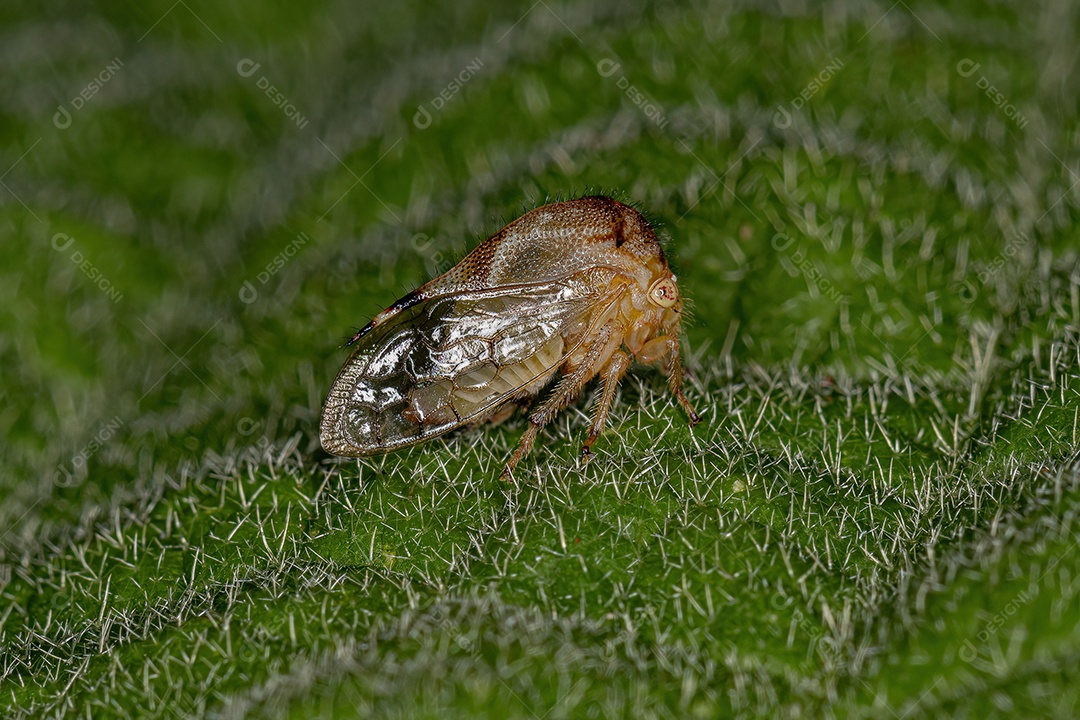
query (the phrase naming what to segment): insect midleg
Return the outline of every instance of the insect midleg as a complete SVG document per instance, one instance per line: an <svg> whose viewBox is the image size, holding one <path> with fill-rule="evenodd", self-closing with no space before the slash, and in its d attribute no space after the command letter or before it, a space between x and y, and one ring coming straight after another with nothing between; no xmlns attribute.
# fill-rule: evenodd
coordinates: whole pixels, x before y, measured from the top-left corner
<svg viewBox="0 0 1080 720"><path fill-rule="evenodd" d="M627 371L631 363L630 355L618 349L612 356L604 373L604 386L598 405L596 415L587 437L582 447L581 460L586 463L592 456L591 447L601 433L606 423L618 384Z"/></svg>
<svg viewBox="0 0 1080 720"><path fill-rule="evenodd" d="M529 452L540 429L577 396L586 382L591 378L594 365L604 349L610 341L615 330L615 326L609 322L599 330L596 338L590 346L581 363L570 373L562 378L551 395L538 406L529 416L529 425L518 447L511 456L501 475L503 480L511 480L514 468Z"/></svg>
<svg viewBox="0 0 1080 720"><path fill-rule="evenodd" d="M701 418L693 408L683 391L683 367L681 361L681 352L678 338L673 336L667 336L667 350L666 371L668 376L670 389L688 416L692 427L700 422Z"/></svg>

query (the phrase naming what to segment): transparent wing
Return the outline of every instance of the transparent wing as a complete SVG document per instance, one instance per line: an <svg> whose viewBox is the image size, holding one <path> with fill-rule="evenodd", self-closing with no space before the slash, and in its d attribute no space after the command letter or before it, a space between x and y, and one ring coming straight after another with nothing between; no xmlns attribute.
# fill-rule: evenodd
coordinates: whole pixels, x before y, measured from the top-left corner
<svg viewBox="0 0 1080 720"><path fill-rule="evenodd" d="M323 448L336 455L359 456L415 443L459 427L525 390L534 390L548 380L574 348L565 346L564 334L586 322L595 310L611 301L578 275L563 279L433 297L410 305L361 336L354 351L334 382L324 406L320 432Z"/></svg>

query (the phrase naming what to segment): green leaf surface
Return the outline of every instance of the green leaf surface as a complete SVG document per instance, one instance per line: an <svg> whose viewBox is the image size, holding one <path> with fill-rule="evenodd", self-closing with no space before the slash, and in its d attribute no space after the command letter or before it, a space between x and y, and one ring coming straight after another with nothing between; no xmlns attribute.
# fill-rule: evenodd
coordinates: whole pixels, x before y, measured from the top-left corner
<svg viewBox="0 0 1080 720"><path fill-rule="evenodd" d="M206 4L58 7L18 2L3 9L0 221L0 715L7 717L995 717L1076 716L1080 683L1080 241L1075 8L1066 3L739 4L618 2ZM635 203L657 224L693 313L686 330L690 398L706 420L692 431L658 371L638 366L627 378L589 466L576 462L596 397L595 387L548 426L511 485L496 478L526 426L522 416L362 461L331 458L317 444L320 403L346 355L338 346L376 313L532 206L598 191Z"/></svg>

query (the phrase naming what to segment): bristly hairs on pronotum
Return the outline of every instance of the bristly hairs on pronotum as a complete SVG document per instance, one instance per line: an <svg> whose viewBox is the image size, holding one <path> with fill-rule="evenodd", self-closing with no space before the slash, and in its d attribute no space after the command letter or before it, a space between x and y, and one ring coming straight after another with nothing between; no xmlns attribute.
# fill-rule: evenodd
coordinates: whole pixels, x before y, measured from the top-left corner
<svg viewBox="0 0 1080 720"><path fill-rule="evenodd" d="M542 200L538 199L530 203L523 198L520 202L520 210L512 217L507 217L504 212L492 216L493 228L485 234L474 234L458 261L495 233L528 212L550 204L600 196L611 199L630 207L642 215L655 233L664 253L665 260L670 263L671 236L666 230L666 224L658 215L639 200L630 196L625 190L613 186L587 185L582 190L575 192L564 190L546 191ZM425 271L421 285L434 279L439 275L430 275ZM403 285L402 292L408 292L408 288Z"/></svg>
<svg viewBox="0 0 1080 720"><path fill-rule="evenodd" d="M655 211L645 206L643 202L631 196L623 189L611 186L595 185L587 185L579 192L557 191L554 195L550 192L546 193L543 201L535 202L531 205L521 202L522 214L554 202L562 202L599 196L606 197L630 207L642 215L653 230L664 254L665 261L671 266L671 254L669 250L672 245L672 236L667 229L667 225ZM672 271L676 271L676 267L672 267ZM506 223L499 227L504 227Z"/></svg>

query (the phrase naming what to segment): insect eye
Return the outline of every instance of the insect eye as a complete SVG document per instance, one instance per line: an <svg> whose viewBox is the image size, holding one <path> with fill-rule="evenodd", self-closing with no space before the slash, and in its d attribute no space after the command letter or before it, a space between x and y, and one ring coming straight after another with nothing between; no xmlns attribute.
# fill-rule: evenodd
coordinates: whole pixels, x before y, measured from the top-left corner
<svg viewBox="0 0 1080 720"><path fill-rule="evenodd" d="M672 278L666 277L658 280L653 283L649 290L649 299L656 305L663 308L670 308L678 302L679 298L678 290Z"/></svg>

